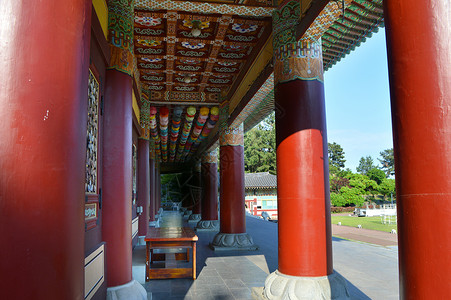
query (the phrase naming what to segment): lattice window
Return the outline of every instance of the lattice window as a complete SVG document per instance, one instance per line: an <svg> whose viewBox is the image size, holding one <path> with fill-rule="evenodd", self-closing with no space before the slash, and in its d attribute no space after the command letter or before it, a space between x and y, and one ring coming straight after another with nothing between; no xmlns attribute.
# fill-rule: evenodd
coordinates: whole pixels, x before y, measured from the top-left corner
<svg viewBox="0 0 451 300"><path fill-rule="evenodd" d="M90 69L88 89L88 107L87 140L86 165L85 192L91 194L97 193L98 163L98 131L99 119L98 115L99 109L99 83L93 74Z"/></svg>

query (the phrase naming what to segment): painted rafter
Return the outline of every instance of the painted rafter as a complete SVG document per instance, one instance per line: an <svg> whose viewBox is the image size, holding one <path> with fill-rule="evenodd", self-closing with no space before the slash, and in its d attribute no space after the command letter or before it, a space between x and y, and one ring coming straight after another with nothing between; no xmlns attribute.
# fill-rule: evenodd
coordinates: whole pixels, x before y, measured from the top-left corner
<svg viewBox="0 0 451 300"><path fill-rule="evenodd" d="M233 4L217 3L213 3L190 1L155 0L135 0L135 9L144 10L177 10L195 13L221 14L226 15L234 15L258 17L268 17L272 16L272 13L275 8L270 6L254 6Z"/></svg>

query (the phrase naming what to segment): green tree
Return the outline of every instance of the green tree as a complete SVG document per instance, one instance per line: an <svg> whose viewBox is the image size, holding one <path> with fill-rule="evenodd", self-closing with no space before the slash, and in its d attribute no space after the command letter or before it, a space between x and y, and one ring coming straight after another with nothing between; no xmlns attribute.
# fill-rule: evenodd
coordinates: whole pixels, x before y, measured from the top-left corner
<svg viewBox="0 0 451 300"><path fill-rule="evenodd" d="M340 191L342 196L345 200L346 201L346 205L345 206L355 205L356 206L360 206L364 203L365 199L362 195L360 190L356 188L352 188L345 186L343 187L342 187Z"/></svg>
<svg viewBox="0 0 451 300"><path fill-rule="evenodd" d="M372 194L376 191L378 187L377 183L373 180L369 179L369 177L365 175L356 173L351 174L346 177L349 179L349 187L358 189L361 195L365 195Z"/></svg>
<svg viewBox="0 0 451 300"><path fill-rule="evenodd" d="M385 175L386 175L384 171L380 169L376 168L372 168L374 169L369 170L367 174L367 175L369 178L369 179L373 180L379 185L385 179Z"/></svg>
<svg viewBox="0 0 451 300"><path fill-rule="evenodd" d="M356 169L358 173L365 175L372 169L375 168L375 165L373 164L373 160L371 156L367 156L365 157L361 157L359 163L359 164Z"/></svg>
<svg viewBox="0 0 451 300"><path fill-rule="evenodd" d="M387 178L392 174L393 174L395 170L394 167L394 152L392 147L381 152L380 151L381 160L379 157L378 159L382 166L381 168L385 173Z"/></svg>
<svg viewBox="0 0 451 300"><path fill-rule="evenodd" d="M345 166L345 154L343 148L338 144L334 142L332 143L328 143L328 153L329 167L330 173L335 174L341 171Z"/></svg>
<svg viewBox="0 0 451 300"><path fill-rule="evenodd" d="M396 189L395 185L395 181L394 179L390 179L384 178L380 184L379 183L378 189L379 193L383 195L385 200L386 198L392 194L395 194L395 189Z"/></svg>
<svg viewBox="0 0 451 300"><path fill-rule="evenodd" d="M275 121L274 112L267 117L258 125L246 133L244 137L245 146L244 150L245 162L245 171L253 173L258 172L269 172L275 175L276 169L276 156L275 133Z"/></svg>

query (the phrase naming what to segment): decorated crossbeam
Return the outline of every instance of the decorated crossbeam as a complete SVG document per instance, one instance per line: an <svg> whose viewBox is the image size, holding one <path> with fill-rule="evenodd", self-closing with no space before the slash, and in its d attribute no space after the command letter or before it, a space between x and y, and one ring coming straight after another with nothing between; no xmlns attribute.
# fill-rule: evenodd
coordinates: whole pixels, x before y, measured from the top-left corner
<svg viewBox="0 0 451 300"><path fill-rule="evenodd" d="M203 129L197 140L195 142L191 149L191 153L195 153L197 150L201 142L206 139L209 134L216 124L219 118L219 108L217 107L213 107L210 111L210 116Z"/></svg>
<svg viewBox="0 0 451 300"><path fill-rule="evenodd" d="M174 109L172 117L172 124L170 132L170 137L169 154L170 156L168 161L173 162L175 158L177 142L179 134L181 123L181 116L183 112L183 108L178 106Z"/></svg>
<svg viewBox="0 0 451 300"><path fill-rule="evenodd" d="M169 113L169 109L166 107L161 107L159 110L160 130L161 145L162 161L165 162L167 161L168 153L167 145L168 139L168 133Z"/></svg>
<svg viewBox="0 0 451 300"><path fill-rule="evenodd" d="M208 118L210 109L207 107L202 107L200 110L199 114L194 127L192 131L191 135L187 143L186 143L182 158L182 160L186 160L185 159L190 152L192 144L196 141L201 133L204 126Z"/></svg>
<svg viewBox="0 0 451 300"><path fill-rule="evenodd" d="M180 137L179 147L176 156L175 160L176 162L180 161L180 159L183 153L186 142L189 136L190 132L196 112L196 108L192 106L190 106L189 108L188 106L186 113L184 126L182 132L181 139Z"/></svg>
<svg viewBox="0 0 451 300"><path fill-rule="evenodd" d="M150 129L150 133L155 145L155 155L157 160L160 160L161 156L160 142L160 138L158 133L156 117L157 112L157 108L153 106L149 109Z"/></svg>

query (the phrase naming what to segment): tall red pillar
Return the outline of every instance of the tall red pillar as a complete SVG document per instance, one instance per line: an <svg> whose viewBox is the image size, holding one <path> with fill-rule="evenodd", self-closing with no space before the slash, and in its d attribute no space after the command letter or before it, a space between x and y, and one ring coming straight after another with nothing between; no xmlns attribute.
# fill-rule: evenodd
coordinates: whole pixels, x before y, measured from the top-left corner
<svg viewBox="0 0 451 300"><path fill-rule="evenodd" d="M287 1L274 14L275 23L273 27L274 37L274 76L275 92L277 164L279 263L278 270L269 275L265 283L264 294L269 299L284 299L289 297L299 299L349 299L345 280L339 275L333 272L328 162L322 53L320 36L297 41L294 25L299 17L300 1ZM292 39L287 38L287 27L292 33Z"/></svg>
<svg viewBox="0 0 451 300"><path fill-rule="evenodd" d="M104 114L104 138L103 161L103 238L107 245L107 280L109 287L122 285L132 280L132 253L131 234L132 208L131 204L132 192L132 79L129 75L113 70L108 70L106 76Z"/></svg>
<svg viewBox="0 0 451 300"><path fill-rule="evenodd" d="M247 250L257 250L258 246L255 245L251 236L246 233L245 216L245 211L244 170L244 137L243 126L242 124L237 127L232 127L224 128L220 136L220 202L220 232L215 236L211 245L214 250L230 250L234 249Z"/></svg>
<svg viewBox="0 0 451 300"><path fill-rule="evenodd" d="M150 195L150 183L149 148L149 139L140 138L138 141L138 206L142 207L142 212L139 217L139 223L138 232L139 236L146 236L149 226L149 217Z"/></svg>
<svg viewBox="0 0 451 300"><path fill-rule="evenodd" d="M393 129L396 178L398 227L400 299L445 299L451 295L451 286L448 279L451 266L451 240L448 235L451 230L450 208L451 190L451 151L451 118L450 114L451 100L451 50L450 5L449 1L434 0L428 1L384 1L384 14L386 27Z"/></svg>
<svg viewBox="0 0 451 300"><path fill-rule="evenodd" d="M0 10L0 125L0 242L1 298L6 299L84 299L84 195L87 113L88 78L91 8L91 2L72 0L65 2L43 0L39 3L20 1L6 1Z"/></svg>
<svg viewBox="0 0 451 300"><path fill-rule="evenodd" d="M198 161L195 163L193 175L191 182L193 187L192 193L193 197L193 209L192 213L189 217L188 220L190 223L193 222L196 224L201 220L201 212L202 208L201 205L202 189L201 166L201 161Z"/></svg>
<svg viewBox="0 0 451 300"><path fill-rule="evenodd" d="M104 137L103 160L103 208L102 235L106 245L106 263L107 299L147 299L147 292L137 281L132 279L132 231L131 227L132 217L132 152L133 138L132 134L133 114L132 104L133 78L133 13L134 9L133 1L108 1L109 40L111 53L111 60L106 75L104 105Z"/></svg>
<svg viewBox="0 0 451 300"><path fill-rule="evenodd" d="M156 206L156 194L157 196L156 187L157 185L156 182L155 153L154 150L150 153L151 157L149 161L150 174L149 178L150 186L150 195L149 216L149 221L151 222L155 222Z"/></svg>
<svg viewBox="0 0 451 300"><path fill-rule="evenodd" d="M196 229L199 230L206 230L217 231L219 230L218 211L218 196L217 155L215 150L211 152L207 152L202 158L202 166L201 173L203 186L202 187L201 203L202 207L201 214L201 221L197 222Z"/></svg>

